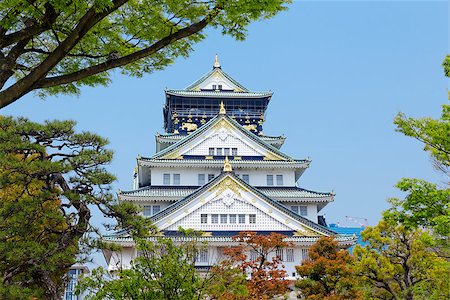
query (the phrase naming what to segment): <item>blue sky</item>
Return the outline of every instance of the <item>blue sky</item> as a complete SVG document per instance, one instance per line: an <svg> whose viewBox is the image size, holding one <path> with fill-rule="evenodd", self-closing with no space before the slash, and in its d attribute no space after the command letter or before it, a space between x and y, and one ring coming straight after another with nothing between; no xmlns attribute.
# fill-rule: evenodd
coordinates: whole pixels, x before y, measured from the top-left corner
<svg viewBox="0 0 450 300"><path fill-rule="evenodd" d="M447 82L444 78L441 64L449 49L449 6L447 1L383 1L369 2L315 1L299 2L295 1L289 10L270 20L250 25L247 41L237 42L212 30L208 31L208 39L194 47L194 51L188 59L181 58L164 70L138 78L128 78L116 72L110 87L84 88L80 97L59 96L43 100L30 95L0 111L6 115L25 116L35 121L50 119L75 119L80 130L90 130L108 138L116 155L109 169L119 178L113 188L126 190L131 188L131 177L137 155L150 156L155 152L154 133L163 131L162 107L164 102L164 88L183 88L211 69L215 53L219 54L223 70L252 90L273 90L274 95L269 106L264 132L269 135L284 134L288 138L282 150L295 158L312 158L312 164L299 181L301 187L321 191L335 190L336 198L324 211L327 221L356 226L345 221L345 216L365 217L372 226L379 220L381 211L387 207L386 198L399 195L393 185L403 177L417 177L437 182L442 180L432 167L428 157L419 143L396 132L392 121L397 112L401 111L411 116L439 117L441 105L447 102Z"/></svg>

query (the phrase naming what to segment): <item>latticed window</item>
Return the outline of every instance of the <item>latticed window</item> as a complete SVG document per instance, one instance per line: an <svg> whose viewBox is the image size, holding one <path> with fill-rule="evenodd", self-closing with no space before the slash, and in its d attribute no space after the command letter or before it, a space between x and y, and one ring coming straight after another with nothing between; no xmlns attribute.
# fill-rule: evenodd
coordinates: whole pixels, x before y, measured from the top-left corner
<svg viewBox="0 0 450 300"><path fill-rule="evenodd" d="M154 205L152 209L152 211L153 215L157 214L160 210L161 209L160 205Z"/></svg>
<svg viewBox="0 0 450 300"><path fill-rule="evenodd" d="M150 205L144 205L143 210L143 215L146 216L151 216L152 214L152 206Z"/></svg>
<svg viewBox="0 0 450 300"><path fill-rule="evenodd" d="M210 156L214 156L214 153L215 149L213 148L209 148L209 154Z"/></svg>
<svg viewBox="0 0 450 300"><path fill-rule="evenodd" d="M307 260L309 257L308 249L303 249L301 250L302 256L302 261Z"/></svg>
<svg viewBox="0 0 450 300"><path fill-rule="evenodd" d="M249 184L249 174L243 174L242 176L242 180L247 183Z"/></svg>
<svg viewBox="0 0 450 300"><path fill-rule="evenodd" d="M170 185L170 174L163 174L163 184L166 185Z"/></svg>
<svg viewBox="0 0 450 300"><path fill-rule="evenodd" d="M201 186L205 184L205 174L198 174L198 185L199 185Z"/></svg>
<svg viewBox="0 0 450 300"><path fill-rule="evenodd" d="M201 214L201 224L207 224L207 214Z"/></svg>
<svg viewBox="0 0 450 300"><path fill-rule="evenodd" d="M291 210L297 214L298 214L299 210L299 207L297 206L291 206Z"/></svg>
<svg viewBox="0 0 450 300"><path fill-rule="evenodd" d="M250 214L249 217L249 223L252 224L256 224L256 214Z"/></svg>
<svg viewBox="0 0 450 300"><path fill-rule="evenodd" d="M287 248L286 251L286 261L289 262L294 262L294 249L292 248Z"/></svg>
<svg viewBox="0 0 450 300"><path fill-rule="evenodd" d="M301 216L306 216L308 215L307 210L307 206L299 206L299 212Z"/></svg>
<svg viewBox="0 0 450 300"><path fill-rule="evenodd" d="M245 224L245 214L239 214L238 217L239 224Z"/></svg>
<svg viewBox="0 0 450 300"><path fill-rule="evenodd" d="M232 154L233 156L237 156L238 155L237 152L237 148L232 148Z"/></svg>
<svg viewBox="0 0 450 300"><path fill-rule="evenodd" d="M222 152L223 154L222 149L223 148L217 148L216 151L216 155L221 156L222 156Z"/></svg>
<svg viewBox="0 0 450 300"><path fill-rule="evenodd" d="M276 179L277 183L278 186L282 186L283 184L283 175L276 175Z"/></svg>
<svg viewBox="0 0 450 300"><path fill-rule="evenodd" d="M267 175L267 185L269 186L273 186L273 175Z"/></svg>
<svg viewBox="0 0 450 300"><path fill-rule="evenodd" d="M215 175L214 177L214 174L208 174L208 182L214 179Z"/></svg>
<svg viewBox="0 0 450 300"><path fill-rule="evenodd" d="M180 185L180 174L173 174L173 184L176 185Z"/></svg>
<svg viewBox="0 0 450 300"><path fill-rule="evenodd" d="M230 154L230 148L224 148L224 154L225 156L229 156Z"/></svg>
<svg viewBox="0 0 450 300"><path fill-rule="evenodd" d="M219 216L218 214L212 214L211 217L211 223L216 224L218 224Z"/></svg>
<svg viewBox="0 0 450 300"><path fill-rule="evenodd" d="M258 258L258 252L256 250L252 249L250 251L250 260L252 261L256 261Z"/></svg>
<svg viewBox="0 0 450 300"><path fill-rule="evenodd" d="M283 261L284 261L283 252L283 248L277 248L276 251L276 256L279 257L280 260Z"/></svg>
<svg viewBox="0 0 450 300"><path fill-rule="evenodd" d="M232 224L236 224L236 214L230 214L229 217L229 223Z"/></svg>
<svg viewBox="0 0 450 300"><path fill-rule="evenodd" d="M208 262L208 250L206 249L202 249L197 252L197 261L200 262Z"/></svg>
<svg viewBox="0 0 450 300"><path fill-rule="evenodd" d="M228 215L226 214L221 214L220 217L220 222L221 224L225 224L227 223Z"/></svg>

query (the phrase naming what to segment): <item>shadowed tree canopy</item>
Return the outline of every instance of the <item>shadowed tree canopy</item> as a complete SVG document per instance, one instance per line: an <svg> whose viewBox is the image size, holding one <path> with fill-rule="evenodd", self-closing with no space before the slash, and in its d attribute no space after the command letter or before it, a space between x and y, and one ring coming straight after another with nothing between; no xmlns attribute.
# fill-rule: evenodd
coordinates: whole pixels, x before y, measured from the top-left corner
<svg viewBox="0 0 450 300"><path fill-rule="evenodd" d="M121 228L128 229L132 234L146 235L151 228L149 221L137 216L139 209L129 204L116 204L110 189L110 185L114 178L105 168L112 158L112 151L106 148L107 140L89 132L75 133L74 121L49 121L42 124L31 122L23 118L16 119L0 116L0 262L0 299L30 299L34 297L49 299L61 299L61 293L64 287L64 278L70 266L78 259L82 259L92 246L99 247L94 233L98 232L91 222L94 207L102 212L104 216L117 218Z"/></svg>
<svg viewBox="0 0 450 300"><path fill-rule="evenodd" d="M245 39L247 25L254 21L269 18L282 11L291 0L221 0L201 1L183 0L9 0L0 2L0 108L9 105L31 91L38 90L41 96L62 93L78 93L81 86L107 85L110 81L109 69L118 68L126 75L136 76L162 69L180 56L186 57L192 50L192 45L206 37L200 32L208 26L221 29L223 34L228 34L239 40Z"/></svg>

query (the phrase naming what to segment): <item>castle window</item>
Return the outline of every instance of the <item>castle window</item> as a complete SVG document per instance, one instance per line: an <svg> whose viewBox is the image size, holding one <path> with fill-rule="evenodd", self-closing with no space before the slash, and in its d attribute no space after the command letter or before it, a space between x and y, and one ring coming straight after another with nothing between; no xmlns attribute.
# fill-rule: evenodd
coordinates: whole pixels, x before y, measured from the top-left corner
<svg viewBox="0 0 450 300"><path fill-rule="evenodd" d="M273 181L273 175L267 175L267 186L273 186L274 182Z"/></svg>
<svg viewBox="0 0 450 300"><path fill-rule="evenodd" d="M143 210L143 215L146 216L151 216L152 214L152 206L150 205L144 205Z"/></svg>
<svg viewBox="0 0 450 300"><path fill-rule="evenodd" d="M202 224L207 224L207 214L201 214L201 221L200 219L201 223Z"/></svg>
<svg viewBox="0 0 450 300"><path fill-rule="evenodd" d="M230 214L229 217L229 223L232 224L236 224L236 214Z"/></svg>
<svg viewBox="0 0 450 300"><path fill-rule="evenodd" d="M301 216L305 216L309 215L307 213L307 206L299 206L299 212Z"/></svg>
<svg viewBox="0 0 450 300"><path fill-rule="evenodd" d="M277 248L276 251L276 256L282 261L284 261L283 252L283 248Z"/></svg>
<svg viewBox="0 0 450 300"><path fill-rule="evenodd" d="M239 214L238 217L239 224L245 224L245 214Z"/></svg>
<svg viewBox="0 0 450 300"><path fill-rule="evenodd" d="M214 179L215 175L214 177L214 174L208 174L208 182Z"/></svg>
<svg viewBox="0 0 450 300"><path fill-rule="evenodd" d="M218 90L222 90L222 85L218 85Z"/></svg>
<svg viewBox="0 0 450 300"><path fill-rule="evenodd" d="M218 156L222 156L222 152L223 154L222 149L223 148L217 148L216 151L216 155Z"/></svg>
<svg viewBox="0 0 450 300"><path fill-rule="evenodd" d="M227 224L228 215L226 214L221 214L220 217L220 223L223 224Z"/></svg>
<svg viewBox="0 0 450 300"><path fill-rule="evenodd" d="M163 185L170 185L170 174L163 174Z"/></svg>
<svg viewBox="0 0 450 300"><path fill-rule="evenodd" d="M212 85L212 89L215 90L217 89L217 85Z"/></svg>
<svg viewBox="0 0 450 300"><path fill-rule="evenodd" d="M237 148L232 148L232 154L233 156L237 156L238 155L237 152Z"/></svg>
<svg viewBox="0 0 450 300"><path fill-rule="evenodd" d="M210 156L214 156L214 153L215 149L213 148L209 148L209 154Z"/></svg>
<svg viewBox="0 0 450 300"><path fill-rule="evenodd" d="M250 214L249 217L249 223L252 224L256 224L256 214Z"/></svg>
<svg viewBox="0 0 450 300"><path fill-rule="evenodd" d="M302 261L304 261L308 259L309 258L308 249L303 249L301 250L302 256Z"/></svg>
<svg viewBox="0 0 450 300"><path fill-rule="evenodd" d="M206 249L200 249L197 253L197 261L200 262L208 262L208 250Z"/></svg>
<svg viewBox="0 0 450 300"><path fill-rule="evenodd" d="M229 156L230 154L230 148L224 148L224 154L225 156Z"/></svg>
<svg viewBox="0 0 450 300"><path fill-rule="evenodd" d="M249 174L243 174L242 176L242 180L248 184L249 184Z"/></svg>
<svg viewBox="0 0 450 300"><path fill-rule="evenodd" d="M256 261L258 258L258 252L256 250L252 249L250 251L250 260L252 261Z"/></svg>
<svg viewBox="0 0 450 300"><path fill-rule="evenodd" d="M212 214L211 217L211 223L216 224L218 224L219 215L217 214Z"/></svg>
<svg viewBox="0 0 450 300"><path fill-rule="evenodd" d="M205 174L198 174L198 184L199 186L203 186L205 183Z"/></svg>
<svg viewBox="0 0 450 300"><path fill-rule="evenodd" d="M152 211L153 215L157 214L159 212L161 207L159 206L161 205L154 205L152 209Z"/></svg>
<svg viewBox="0 0 450 300"><path fill-rule="evenodd" d="M289 248L287 249L286 250L286 261L289 262L294 262L294 250L293 248ZM294 274L293 276L295 276Z"/></svg>
<svg viewBox="0 0 450 300"><path fill-rule="evenodd" d="M282 186L283 184L283 175L276 175L276 179L277 183L278 186Z"/></svg>
<svg viewBox="0 0 450 300"><path fill-rule="evenodd" d="M291 210L297 214L301 215L302 216L307 216L307 206L291 206Z"/></svg>
<svg viewBox="0 0 450 300"><path fill-rule="evenodd" d="M173 185L180 185L180 174L173 174Z"/></svg>

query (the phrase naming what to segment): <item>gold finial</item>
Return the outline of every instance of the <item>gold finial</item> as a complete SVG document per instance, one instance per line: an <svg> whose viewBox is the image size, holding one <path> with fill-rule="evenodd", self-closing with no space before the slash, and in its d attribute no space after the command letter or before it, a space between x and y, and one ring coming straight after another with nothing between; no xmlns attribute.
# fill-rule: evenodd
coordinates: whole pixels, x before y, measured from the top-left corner
<svg viewBox="0 0 450 300"><path fill-rule="evenodd" d="M225 172L230 172L234 171L232 169L232 167L229 161L228 156L226 156L225 159L223 170Z"/></svg>
<svg viewBox="0 0 450 300"><path fill-rule="evenodd" d="M226 111L223 101L221 101L220 106L219 114L224 115L226 114Z"/></svg>
<svg viewBox="0 0 450 300"><path fill-rule="evenodd" d="M218 54L215 55L214 68L219 68L221 67L219 61Z"/></svg>

